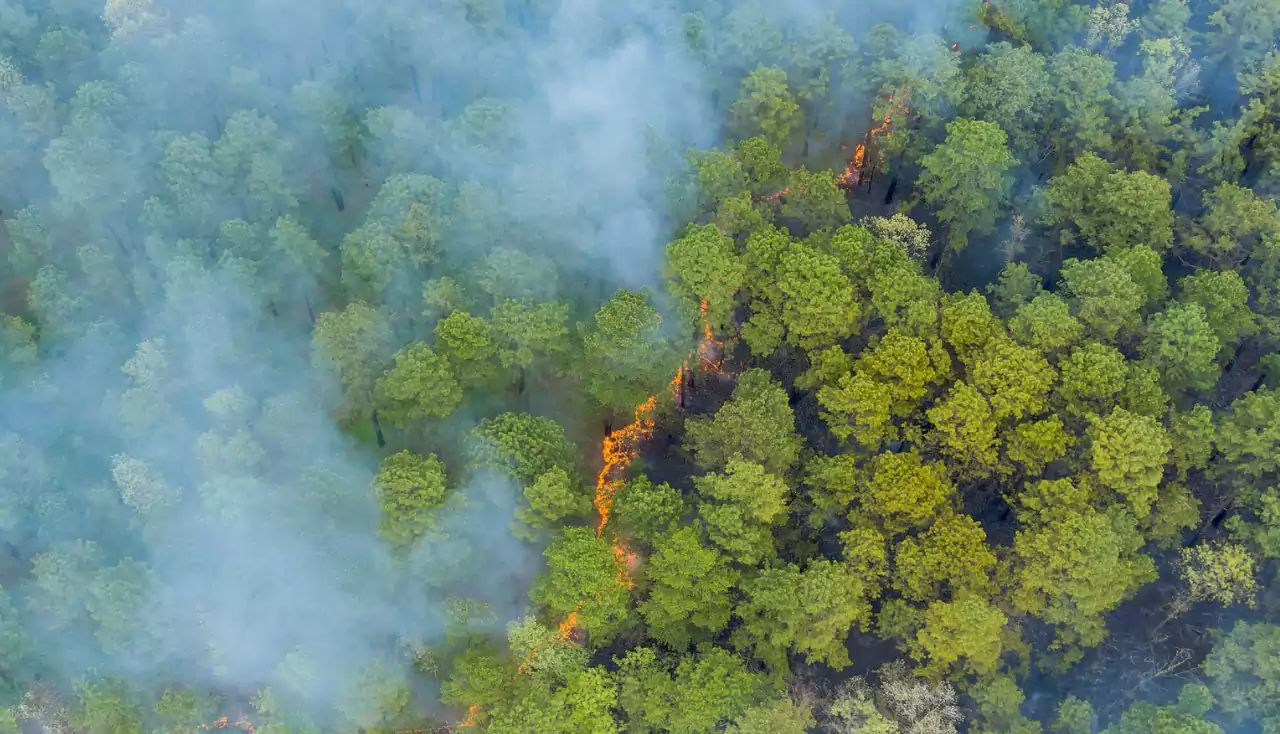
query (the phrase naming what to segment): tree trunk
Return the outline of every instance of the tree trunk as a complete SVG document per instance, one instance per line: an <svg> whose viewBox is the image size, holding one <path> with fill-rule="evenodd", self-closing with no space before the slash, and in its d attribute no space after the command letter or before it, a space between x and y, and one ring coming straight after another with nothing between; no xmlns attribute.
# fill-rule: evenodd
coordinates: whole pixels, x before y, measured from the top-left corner
<svg viewBox="0 0 1280 734"><path fill-rule="evenodd" d="M316 316L308 295L303 294L304 301L312 326L314 327L316 323Z"/></svg>
<svg viewBox="0 0 1280 734"><path fill-rule="evenodd" d="M883 202L886 207L892 203L896 193L896 189L898 184L898 179L895 175L891 180Z"/></svg>
<svg viewBox="0 0 1280 734"><path fill-rule="evenodd" d="M381 428L377 410L376 409L371 412L371 421L375 434L377 445L380 449L386 447L386 442Z"/></svg>
<svg viewBox="0 0 1280 734"><path fill-rule="evenodd" d="M415 99L418 105L422 105L423 101L421 93L418 74L415 66L411 64L409 66L409 71L411 83Z"/></svg>

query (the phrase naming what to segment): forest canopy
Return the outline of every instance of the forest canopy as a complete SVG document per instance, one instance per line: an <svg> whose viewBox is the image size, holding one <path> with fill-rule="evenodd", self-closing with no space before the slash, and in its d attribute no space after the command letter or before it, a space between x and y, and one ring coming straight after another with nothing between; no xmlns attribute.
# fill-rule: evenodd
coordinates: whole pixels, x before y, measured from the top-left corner
<svg viewBox="0 0 1280 734"><path fill-rule="evenodd" d="M1278 0L912 0L883 8L848 2L511 0L227 0L0 0L0 734L185 734L230 727L256 734L570 733L1185 734L1280 731L1280 6Z"/></svg>

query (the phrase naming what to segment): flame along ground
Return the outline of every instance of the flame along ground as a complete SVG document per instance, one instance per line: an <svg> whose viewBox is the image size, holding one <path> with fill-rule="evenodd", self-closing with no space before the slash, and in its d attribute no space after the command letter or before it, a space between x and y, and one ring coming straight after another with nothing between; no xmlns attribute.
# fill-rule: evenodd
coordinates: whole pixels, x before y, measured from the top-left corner
<svg viewBox="0 0 1280 734"><path fill-rule="evenodd" d="M865 173L867 148L878 136L890 133L893 121L894 107L901 106L901 112L903 116L909 115L911 109L905 100L905 93L897 93L898 105L894 105L895 94L889 94L887 98L892 107L879 124L868 131L863 140L856 145L853 153L846 163L845 169L836 179L837 188L851 190L863 181ZM779 191L755 197L755 201L778 201L790 193L792 188L786 187ZM708 328L704 336L704 343L713 342ZM706 324L705 315L706 303L702 303L704 325ZM958 44L951 47L958 48Z"/></svg>
<svg viewBox="0 0 1280 734"><path fill-rule="evenodd" d="M654 413L657 407L657 394L650 396L635 408L633 422L605 437L602 448L603 465L597 477L596 491L593 503L599 516L597 535L602 538L611 517L613 498L621 484L626 470L639 454L644 442L651 437L655 428ZM716 339L707 316L708 302L704 300L700 304L700 317L702 332L695 354L704 372L721 372L723 342ZM631 576L637 556L630 551L620 539L615 537L612 542L615 555L618 561L619 583L630 588L635 587ZM684 383L689 371L689 359L685 359L669 384L676 405L682 405ZM578 610L569 613L558 627L555 643L571 642L577 627ZM517 669L517 675L524 674L536 656L536 651L531 651ZM472 707L464 721L457 725L459 729L474 723L476 707Z"/></svg>
<svg viewBox="0 0 1280 734"><path fill-rule="evenodd" d="M846 165L845 171L837 179L837 186L846 190L851 189L861 183L866 162L866 154L868 145L882 134L889 134L893 120L893 106L895 95L890 93L887 98L892 108L885 115L880 124L870 129L864 137L863 141L857 144L853 154ZM905 99L903 94L898 93L898 99L901 106L903 115L909 114L910 108Z"/></svg>

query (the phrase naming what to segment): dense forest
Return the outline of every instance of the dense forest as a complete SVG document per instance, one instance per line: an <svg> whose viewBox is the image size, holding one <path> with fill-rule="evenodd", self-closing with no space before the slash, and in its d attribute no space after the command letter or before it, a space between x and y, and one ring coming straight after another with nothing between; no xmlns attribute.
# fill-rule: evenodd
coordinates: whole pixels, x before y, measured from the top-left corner
<svg viewBox="0 0 1280 734"><path fill-rule="evenodd" d="M105 0L0 0L0 734L186 734L231 727L253 734L608 733L1139 734L1280 733L1280 3L1276 0L907 0L882 7L840 0Z"/></svg>

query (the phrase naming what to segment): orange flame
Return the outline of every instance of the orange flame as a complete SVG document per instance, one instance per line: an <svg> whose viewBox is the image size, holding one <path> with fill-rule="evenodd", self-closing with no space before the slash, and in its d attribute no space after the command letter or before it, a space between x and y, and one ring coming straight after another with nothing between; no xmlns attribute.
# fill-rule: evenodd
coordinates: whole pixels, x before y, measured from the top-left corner
<svg viewBox="0 0 1280 734"><path fill-rule="evenodd" d="M686 359L680 368L678 368L673 378L668 385L671 392L673 401L678 408L683 408L683 393L685 376L689 369L688 359Z"/></svg>
<svg viewBox="0 0 1280 734"><path fill-rule="evenodd" d="M885 115L880 124L868 131L862 142L858 143L852 156L846 166L845 170L837 179L837 186L846 189L850 189L858 185L862 181L867 147L878 135L891 133L890 128L892 124L892 110ZM904 112L910 112L909 107L899 94L899 102L902 106ZM894 95L890 94L887 99L891 104L894 100Z"/></svg>
<svg viewBox="0 0 1280 734"><path fill-rule="evenodd" d="M476 725L476 717L479 712L480 708L477 704L469 706L467 714L463 721L459 723L458 728L465 728Z"/></svg>
<svg viewBox="0 0 1280 734"><path fill-rule="evenodd" d="M561 642L568 641L571 637L573 632L577 625L578 617L578 612L576 611L570 613L558 627L556 641Z"/></svg>
<svg viewBox="0 0 1280 734"><path fill-rule="evenodd" d="M626 469L638 455L644 442L651 437L655 429L654 413L657 407L657 395L651 395L634 409L634 422L605 436L602 448L603 466L598 475L593 503L599 516L597 535L602 538L611 516L613 500ZM708 302L702 299L700 306L702 337L696 351L699 360L705 369L716 372L722 369L722 341L716 339L707 316ZM635 588L631 575L638 563L638 556L629 550L620 539L614 538L613 548L618 567L619 583L629 588ZM573 633L577 628L579 611L575 610L568 614L558 627L555 643L573 642ZM685 359L668 385L677 404L681 403L684 379L689 370L689 360ZM536 656L536 651L531 651L517 669L517 676L526 672ZM473 706L464 722L459 727L468 726L467 721L473 721L477 707Z"/></svg>
<svg viewBox="0 0 1280 734"><path fill-rule="evenodd" d="M613 499L622 482L622 474L638 455L643 442L652 436L655 426L653 413L657 405L657 395L651 395L647 400L636 407L633 422L605 437L602 449L604 464L597 478L596 491L594 503L600 518L597 528L598 535L602 537L611 516ZM629 588L634 588L634 581L630 578L629 567L631 554L619 540L615 539L613 545L619 571L619 583Z"/></svg>
<svg viewBox="0 0 1280 734"><path fill-rule="evenodd" d="M716 339L707 315L708 309L708 301L702 300L700 304L700 313L703 330L702 338L697 349L697 354L701 363L706 370L719 373L722 369L723 357L722 353L723 347L723 341Z"/></svg>

